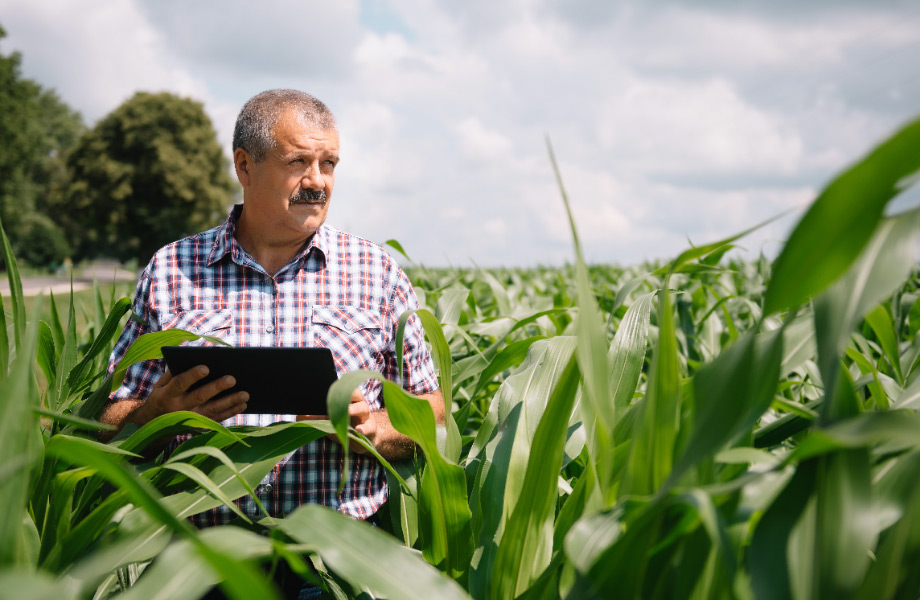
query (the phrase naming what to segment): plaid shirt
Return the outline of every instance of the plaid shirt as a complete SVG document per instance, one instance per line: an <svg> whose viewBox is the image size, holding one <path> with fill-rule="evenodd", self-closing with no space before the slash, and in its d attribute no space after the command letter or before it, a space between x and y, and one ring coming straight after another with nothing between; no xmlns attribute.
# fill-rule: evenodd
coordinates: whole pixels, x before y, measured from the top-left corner
<svg viewBox="0 0 920 600"><path fill-rule="evenodd" d="M110 372L137 338L147 332L178 328L220 338L235 346L328 347L332 352L338 373L361 369L378 370L389 379L396 380L395 333L400 314L417 307L417 298L406 275L380 246L323 224L294 259L272 277L235 241L235 223L242 207L236 206L225 224L166 246L157 252L140 278L132 308L140 319L129 320L110 357ZM255 490L271 516L282 517L304 503L323 504L360 519L375 513L387 496L385 472L374 457L350 454L352 476L338 495L343 449L336 443L323 438L301 448L284 458ZM439 387L418 317L413 316L407 323L404 346L404 380L406 389L416 395L435 391ZM146 398L166 367L162 359L138 363L129 369L124 384L111 395L113 399ZM293 420L293 416L241 414L224 421L225 425L264 425L283 420ZM223 524L236 517L225 505L192 518L199 526ZM382 408L381 384L373 380L365 383L361 389L372 411ZM250 496L236 501L247 515L261 516Z"/></svg>

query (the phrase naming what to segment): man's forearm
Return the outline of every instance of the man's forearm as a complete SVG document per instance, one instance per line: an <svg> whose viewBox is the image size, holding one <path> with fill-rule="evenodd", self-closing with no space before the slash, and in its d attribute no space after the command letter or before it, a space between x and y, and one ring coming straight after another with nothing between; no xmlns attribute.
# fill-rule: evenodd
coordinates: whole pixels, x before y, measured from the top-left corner
<svg viewBox="0 0 920 600"><path fill-rule="evenodd" d="M115 426L117 430L100 432L99 439L103 442L108 442L116 436L127 424L132 423L142 426L150 420L142 411L146 401L134 399L123 399L110 402L105 408L100 416L99 420L104 423ZM176 436L165 436L152 443L142 450L142 455L148 458L156 457Z"/></svg>
<svg viewBox="0 0 920 600"><path fill-rule="evenodd" d="M393 426L389 418L387 411L384 407L383 409L371 413L375 420L377 429L374 441L375 446L380 455L389 460L404 460L412 457L414 453L415 443L407 436L397 431ZM432 393L419 395L419 398L425 399L431 404L437 424L444 425L445 419L444 400L439 390Z"/></svg>
<svg viewBox="0 0 920 600"><path fill-rule="evenodd" d="M102 413L99 418L100 422L117 427L115 431L106 431L100 432L99 437L101 441L107 442L116 436L118 432L122 430L125 424L135 422L136 412L144 403L142 400L132 399L121 399L112 401L106 405Z"/></svg>

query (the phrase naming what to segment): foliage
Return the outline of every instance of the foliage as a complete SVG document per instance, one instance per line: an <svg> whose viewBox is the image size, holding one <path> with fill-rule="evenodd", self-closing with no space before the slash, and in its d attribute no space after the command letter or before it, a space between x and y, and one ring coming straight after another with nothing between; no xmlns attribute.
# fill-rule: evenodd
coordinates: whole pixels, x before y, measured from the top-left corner
<svg viewBox="0 0 920 600"><path fill-rule="evenodd" d="M212 227L225 217L233 199L233 183L228 173L228 164L217 141L215 132L200 103L167 93L156 94L139 92L101 120L80 139L67 161L68 185L50 201L76 250L77 258L105 256L125 260L134 258L144 265L159 247L178 238Z"/></svg>
<svg viewBox="0 0 920 600"><path fill-rule="evenodd" d="M48 217L46 201L49 194L62 184L64 158L84 129L80 116L61 101L53 90L43 89L37 82L21 77L21 57L18 52L0 56L0 138L4 142L0 152L0 215L10 234L12 246L19 256L35 266L44 266L51 262L60 262L69 252L60 230ZM44 236L50 247L43 252L36 243L36 238ZM7 34L0 26L0 40Z"/></svg>
<svg viewBox="0 0 920 600"><path fill-rule="evenodd" d="M113 298L107 318L100 307L90 343L77 346L72 304L63 320L53 310L49 325L25 316L14 260L11 264L10 334L0 340L0 449L3 459L0 501L8 510L0 518L0 586L12 594L68 598L155 597L198 598L216 583L233 598L274 596L255 562L269 569L280 562L339 597L440 598L916 598L920 592L920 490L920 275L914 262L920 209L884 217L893 174L910 176L920 163L891 149L920 145L920 121L908 125L842 176L877 204L860 219L814 219L849 200L853 186L831 182L793 233L774 268L764 259L746 263L725 258L734 238L687 250L668 264L622 269L584 264L574 223L575 265L565 269L471 271L412 269L423 308L417 311L428 334L451 416L445 428L436 427L430 406L388 381L382 386L392 424L419 445L416 460L388 465L390 496L377 529L314 505L283 517L194 532L184 518L249 493L283 454L325 434L367 442L346 427L350 391L375 372L348 373L329 390L331 420L228 429L191 413L168 414L103 446L82 433L101 427L93 420L118 374L102 379L103 357L128 307ZM201 432L163 462L144 462L142 451L159 437L185 431ZM162 344L195 336L168 330L141 337L124 361L156 357ZM43 397L32 376L35 360L50 384ZM822 276L803 281L800 270Z"/></svg>

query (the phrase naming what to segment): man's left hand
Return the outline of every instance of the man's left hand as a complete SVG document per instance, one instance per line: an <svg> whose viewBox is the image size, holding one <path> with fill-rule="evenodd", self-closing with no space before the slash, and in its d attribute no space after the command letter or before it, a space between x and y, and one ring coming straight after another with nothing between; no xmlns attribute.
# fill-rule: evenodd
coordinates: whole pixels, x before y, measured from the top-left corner
<svg viewBox="0 0 920 600"><path fill-rule="evenodd" d="M372 412L369 405L359 390L354 390L349 407L350 426L365 436L376 448L380 455L389 460L404 460L413 456L415 446L411 439L395 430L390 421L386 407ZM437 425L444 425L445 420L444 400L440 390L420 395L418 397L427 401L431 404ZM350 439L349 450L364 455L368 451L355 441ZM297 420L327 420L329 416L305 415L298 415ZM338 442L338 438L333 434L328 434L328 438Z"/></svg>
<svg viewBox="0 0 920 600"><path fill-rule="evenodd" d="M377 432L377 424L369 405L364 398L360 390L356 388L352 395L348 411L349 417L349 425L362 434L374 445ZM361 454L367 453L367 449L354 440L349 440L349 450ZM297 415L297 420L327 420L329 415ZM334 434L329 434L325 437L338 442L338 437Z"/></svg>

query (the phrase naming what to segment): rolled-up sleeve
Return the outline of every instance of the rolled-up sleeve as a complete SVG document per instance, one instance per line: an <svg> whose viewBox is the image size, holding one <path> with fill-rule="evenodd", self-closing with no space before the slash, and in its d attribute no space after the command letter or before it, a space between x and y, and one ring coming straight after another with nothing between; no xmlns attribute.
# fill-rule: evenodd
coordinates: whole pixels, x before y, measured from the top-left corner
<svg viewBox="0 0 920 600"><path fill-rule="evenodd" d="M132 306L133 313L118 339L110 356L107 373L111 374L117 367L131 346L141 335L155 330L154 325L153 310L149 303L151 282L149 266L141 276L135 294ZM110 399L146 399L156 382L165 370L164 360L146 360L128 367L124 383L110 395Z"/></svg>
<svg viewBox="0 0 920 600"><path fill-rule="evenodd" d="M408 320L405 328L402 352L403 358L403 370L402 379L404 388L411 393L416 395L435 392L439 387L431 355L425 343L423 326L418 316L413 314ZM389 380L400 381L396 360L396 333L400 316L405 312L419 308L417 297L406 274L397 266L388 323L390 343L386 357L384 374Z"/></svg>

